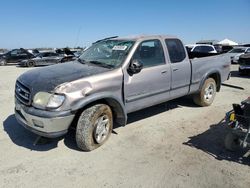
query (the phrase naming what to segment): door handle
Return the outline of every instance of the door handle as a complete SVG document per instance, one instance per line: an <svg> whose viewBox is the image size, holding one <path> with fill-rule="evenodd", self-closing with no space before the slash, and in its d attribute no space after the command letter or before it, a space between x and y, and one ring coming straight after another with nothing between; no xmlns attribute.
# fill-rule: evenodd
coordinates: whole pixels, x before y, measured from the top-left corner
<svg viewBox="0 0 250 188"><path fill-rule="evenodd" d="M174 68L173 71L177 71L178 69L179 68Z"/></svg>
<svg viewBox="0 0 250 188"><path fill-rule="evenodd" d="M162 72L161 70L161 74L163 74L167 73L167 70L163 70Z"/></svg>

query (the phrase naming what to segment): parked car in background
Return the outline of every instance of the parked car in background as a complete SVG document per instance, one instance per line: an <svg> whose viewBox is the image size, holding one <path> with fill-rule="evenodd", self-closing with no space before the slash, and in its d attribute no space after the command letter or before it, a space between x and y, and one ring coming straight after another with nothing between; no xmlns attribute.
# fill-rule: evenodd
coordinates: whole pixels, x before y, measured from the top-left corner
<svg viewBox="0 0 250 188"><path fill-rule="evenodd" d="M67 133L71 125L76 129L76 142L79 148L86 151L90 151L95 149L102 145L110 136L114 124L124 126L127 121L127 114L139 110L170 100L187 95L192 95L195 103L201 106L207 106L211 105L215 97L216 93L220 91L221 83L229 78L230 70L230 62L226 61L223 55L190 60L184 47L182 42L176 37L160 36L145 36L116 38L98 41L90 47L76 60L72 62L54 65L38 69L34 69L23 74L17 78L15 89L15 114L19 123L29 130L39 135L50 138L61 136Z"/></svg>
<svg viewBox="0 0 250 188"><path fill-rule="evenodd" d="M24 66L28 67L41 66L51 65L54 64L61 63L64 57L64 56L61 55L54 52L42 52L40 53L39 53L33 58L25 60L23 60L19 62L19 66Z"/></svg>
<svg viewBox="0 0 250 188"><path fill-rule="evenodd" d="M243 75L246 74L250 74L250 53L245 53L247 54L240 55L238 63L239 63L239 74Z"/></svg>
<svg viewBox="0 0 250 188"><path fill-rule="evenodd" d="M81 51L78 51L74 52L75 57L77 57L77 58L81 56L84 51L85 50Z"/></svg>
<svg viewBox="0 0 250 188"><path fill-rule="evenodd" d="M214 46L213 45L201 44L192 44L190 45L186 45L186 48L188 52L189 56L189 58L196 58L210 56L217 55L218 53Z"/></svg>
<svg viewBox="0 0 250 188"><path fill-rule="evenodd" d="M75 59L76 59L76 57L74 53L68 48L65 48L61 49L56 49L55 52L65 57L61 60L64 62L71 61Z"/></svg>
<svg viewBox="0 0 250 188"><path fill-rule="evenodd" d="M231 56L230 57L231 63L236 64L238 63L239 59L239 58L242 54L249 53L250 53L250 47L236 47L234 48L227 53Z"/></svg>
<svg viewBox="0 0 250 188"><path fill-rule="evenodd" d="M15 64L17 64L19 61L32 58L34 57L34 54L33 54L22 48L18 49L14 49L0 56L0 65Z"/></svg>
<svg viewBox="0 0 250 188"><path fill-rule="evenodd" d="M35 49L28 49L27 51L32 54L35 55L39 53L39 50Z"/></svg>

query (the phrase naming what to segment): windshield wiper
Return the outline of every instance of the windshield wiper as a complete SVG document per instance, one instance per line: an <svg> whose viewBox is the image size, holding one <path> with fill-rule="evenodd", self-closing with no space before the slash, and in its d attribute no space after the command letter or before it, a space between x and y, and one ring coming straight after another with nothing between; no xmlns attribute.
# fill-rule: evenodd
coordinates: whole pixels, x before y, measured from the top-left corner
<svg viewBox="0 0 250 188"><path fill-rule="evenodd" d="M102 62L96 61L88 61L88 63L89 63L101 66L107 68L114 68L114 65L107 64Z"/></svg>
<svg viewBox="0 0 250 188"><path fill-rule="evenodd" d="M83 64L85 64L87 62L83 59L79 58L77 58L77 61Z"/></svg>

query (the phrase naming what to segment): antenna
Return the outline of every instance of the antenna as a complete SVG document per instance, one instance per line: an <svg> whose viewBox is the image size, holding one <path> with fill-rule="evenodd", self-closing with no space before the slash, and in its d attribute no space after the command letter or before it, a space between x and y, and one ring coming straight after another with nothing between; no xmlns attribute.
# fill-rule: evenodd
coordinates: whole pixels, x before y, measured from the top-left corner
<svg viewBox="0 0 250 188"><path fill-rule="evenodd" d="M79 41L79 37L82 27L83 26L80 26L77 33L76 37L76 41L74 46L77 47L78 41Z"/></svg>

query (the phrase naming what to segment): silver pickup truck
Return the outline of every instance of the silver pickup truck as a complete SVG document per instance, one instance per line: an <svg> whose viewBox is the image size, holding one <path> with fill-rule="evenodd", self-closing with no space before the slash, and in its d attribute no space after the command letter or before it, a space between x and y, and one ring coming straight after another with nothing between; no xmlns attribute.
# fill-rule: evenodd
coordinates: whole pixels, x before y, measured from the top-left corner
<svg viewBox="0 0 250 188"><path fill-rule="evenodd" d="M213 102L215 95L220 89L221 83L229 78L230 68L230 62L222 56L216 56L197 59L190 61L183 43L177 37L165 36L144 36L121 38L112 38L101 40L95 43L82 54L79 59L72 62L34 69L23 74L17 79L15 89L15 114L19 123L29 130L41 136L53 138L61 136L67 133L68 129L72 126L76 126L76 141L79 148L86 151L92 150L100 146L107 140L111 133L114 124L121 125L125 125L127 120L127 114L141 109L183 96L192 94L195 103L201 106L208 106Z"/></svg>

